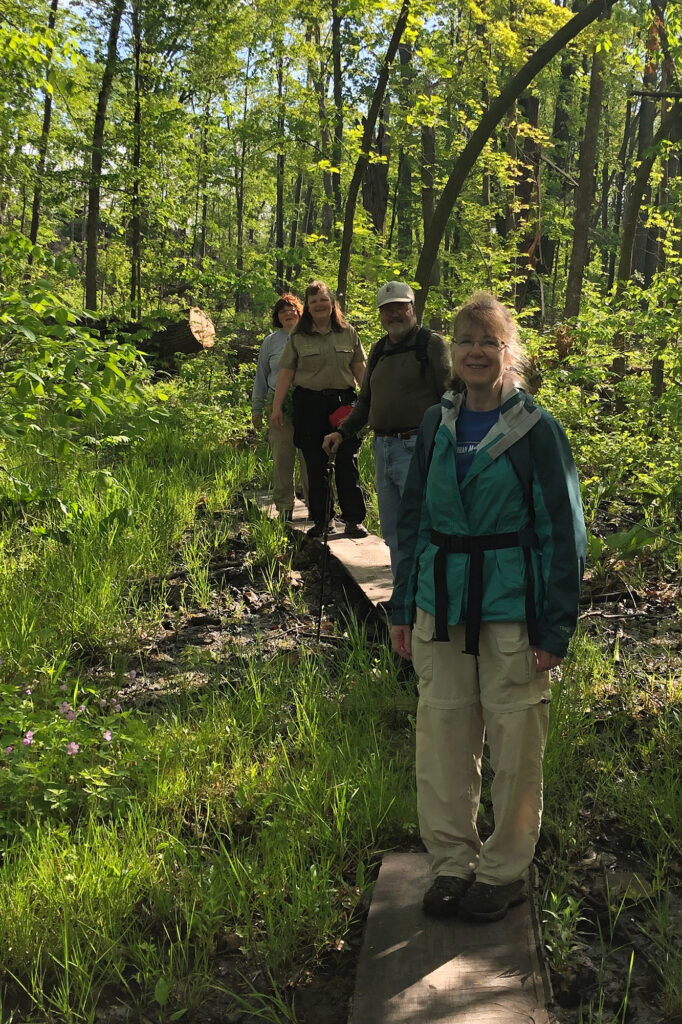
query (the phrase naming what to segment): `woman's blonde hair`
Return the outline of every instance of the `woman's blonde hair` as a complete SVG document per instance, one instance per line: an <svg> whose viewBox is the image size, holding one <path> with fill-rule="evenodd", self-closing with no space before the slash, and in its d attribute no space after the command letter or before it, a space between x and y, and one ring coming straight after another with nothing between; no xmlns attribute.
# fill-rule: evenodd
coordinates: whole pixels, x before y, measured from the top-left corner
<svg viewBox="0 0 682 1024"><path fill-rule="evenodd" d="M512 375L521 387L526 388L527 360L519 334L517 322L512 312L491 293L486 291L478 291L473 293L457 311L453 321L453 330L455 343L465 324L470 323L486 327L501 326L504 332L506 373ZM458 378L454 377L451 386L458 384Z"/></svg>

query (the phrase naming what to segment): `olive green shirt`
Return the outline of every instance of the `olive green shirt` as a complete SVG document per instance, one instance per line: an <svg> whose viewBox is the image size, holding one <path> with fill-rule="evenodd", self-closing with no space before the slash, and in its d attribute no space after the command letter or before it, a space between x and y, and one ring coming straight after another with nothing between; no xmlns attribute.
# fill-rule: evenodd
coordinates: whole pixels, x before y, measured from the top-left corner
<svg viewBox="0 0 682 1024"><path fill-rule="evenodd" d="M365 362L365 353L354 328L349 326L336 333L330 328L326 335L313 330L311 334L295 331L290 335L281 355L279 367L294 371L293 385L317 391L355 387L355 380L350 366Z"/></svg>

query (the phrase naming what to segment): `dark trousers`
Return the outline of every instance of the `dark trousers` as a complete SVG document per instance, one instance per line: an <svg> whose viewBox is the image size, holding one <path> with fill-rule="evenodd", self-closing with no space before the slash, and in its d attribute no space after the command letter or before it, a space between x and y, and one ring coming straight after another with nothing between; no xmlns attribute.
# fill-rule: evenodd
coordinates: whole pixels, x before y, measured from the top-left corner
<svg viewBox="0 0 682 1024"><path fill-rule="evenodd" d="M358 441L354 438L343 441L337 452L334 465L334 471L337 495L342 515L345 521L351 523L360 523L364 520L366 513L364 498L360 487L357 452L359 447ZM326 513L325 504L327 497L327 475L328 457L322 448L322 436L317 444L301 448L308 473L309 499L309 509L311 518L316 522L324 523ZM330 500L329 518L333 518L335 514L333 498L333 493Z"/></svg>
<svg viewBox="0 0 682 1024"><path fill-rule="evenodd" d="M328 416L340 406L351 403L355 395L352 389L318 392L298 387L293 392L294 442L303 455L308 473L309 498L308 503L311 518L316 522L324 523L326 514L328 457L322 448L323 437L332 431ZM357 453L361 444L356 437L344 441L337 452L335 462L335 478L337 495L342 515L348 523L361 523L366 515L366 507L360 486ZM331 501L330 518L334 517L334 505Z"/></svg>

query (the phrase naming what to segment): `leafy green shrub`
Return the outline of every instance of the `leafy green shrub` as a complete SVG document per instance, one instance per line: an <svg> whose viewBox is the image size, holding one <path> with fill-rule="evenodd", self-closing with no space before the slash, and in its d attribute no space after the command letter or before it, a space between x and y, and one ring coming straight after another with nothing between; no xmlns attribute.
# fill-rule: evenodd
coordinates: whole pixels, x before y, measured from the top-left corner
<svg viewBox="0 0 682 1024"><path fill-rule="evenodd" d="M129 414L150 414L164 396L157 391L152 398L145 385L150 375L136 347L115 338L102 339L82 324L82 314L68 306L45 279L26 281L17 287L0 287L0 390L3 406L0 436L15 453L9 469L6 465L0 488L14 497L29 499L37 483L45 485L54 481L76 450L97 450L108 424ZM20 245L14 235L0 240L0 262L10 249L39 256L45 273L71 273L71 263L57 259L51 260L25 240ZM26 480L27 474L35 477L32 485ZM118 443L129 440L118 433Z"/></svg>

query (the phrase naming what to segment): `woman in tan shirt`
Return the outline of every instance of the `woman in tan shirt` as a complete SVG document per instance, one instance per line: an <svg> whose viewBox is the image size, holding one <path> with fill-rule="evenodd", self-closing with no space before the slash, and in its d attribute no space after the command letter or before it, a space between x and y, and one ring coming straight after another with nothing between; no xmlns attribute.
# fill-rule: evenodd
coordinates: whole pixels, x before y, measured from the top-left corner
<svg viewBox="0 0 682 1024"><path fill-rule="evenodd" d="M310 536L323 536L326 524L326 472L328 457L321 446L330 426L330 415L342 407L351 404L355 397L355 382L361 385L365 367L365 354L356 332L346 321L328 286L318 279L306 287L303 312L281 355L270 423L276 429L281 429L283 421L282 404L290 386L294 385L293 402L294 443L302 451L308 472L310 513L315 525L308 531ZM347 537L363 537L367 535L361 524L367 512L359 482L357 454L360 444L356 437L343 442L336 453L335 470L336 488ZM329 533L335 531L333 500L330 509Z"/></svg>

